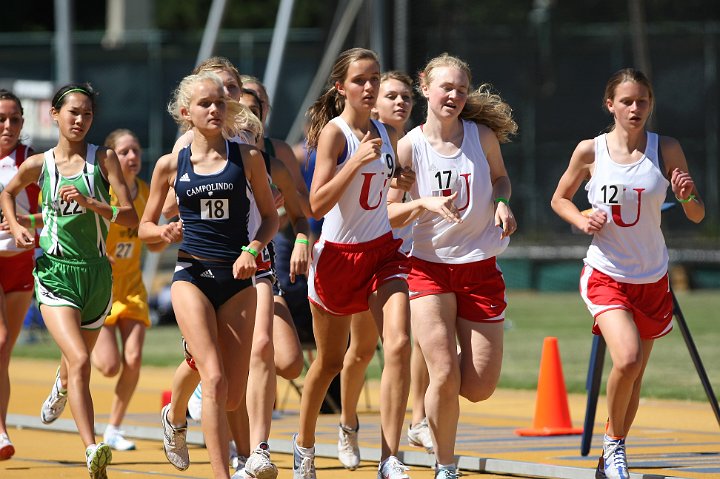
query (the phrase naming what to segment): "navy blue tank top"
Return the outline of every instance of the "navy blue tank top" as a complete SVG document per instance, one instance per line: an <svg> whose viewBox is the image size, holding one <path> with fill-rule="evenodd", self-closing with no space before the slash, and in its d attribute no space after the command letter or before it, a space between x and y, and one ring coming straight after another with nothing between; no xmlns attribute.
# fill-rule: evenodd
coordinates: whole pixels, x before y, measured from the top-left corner
<svg viewBox="0 0 720 479"><path fill-rule="evenodd" d="M242 252L241 247L249 243L248 227L250 206L249 187L245 173L239 145L234 142L226 141L227 157L226 165L221 171L210 174L196 174L192 168L190 145L178 152L177 174L174 186L181 219L183 223L183 239L180 249L190 254L204 258L234 261Z"/></svg>

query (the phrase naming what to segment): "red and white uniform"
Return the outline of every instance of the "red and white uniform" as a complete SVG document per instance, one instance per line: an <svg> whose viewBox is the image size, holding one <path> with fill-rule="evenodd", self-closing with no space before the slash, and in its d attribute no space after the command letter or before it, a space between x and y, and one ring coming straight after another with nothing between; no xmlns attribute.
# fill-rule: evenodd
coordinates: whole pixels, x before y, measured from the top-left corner
<svg viewBox="0 0 720 479"><path fill-rule="evenodd" d="M592 177L585 187L588 193L588 199L593 208L607 212L608 221L599 232L595 233L584 263L620 282L637 284L656 283L666 274L668 266L668 254L661 228L661 206L665 199L669 182L660 169L658 161L658 134L648 132L645 156L631 164L618 164L611 159L608 151L606 135L595 137L595 162Z"/></svg>
<svg viewBox="0 0 720 479"><path fill-rule="evenodd" d="M379 237L391 230L388 216L386 200L391 180L394 174L396 162L395 154L383 123L372 120L383 141L380 157L373 162L363 165L346 189L339 201L325 216L322 228L321 236L324 240L337 243L360 243L369 241ZM330 121L344 132L347 149L347 154L338 162L336 173L341 170L359 147L360 142L342 117L337 117Z"/></svg>
<svg viewBox="0 0 720 479"><path fill-rule="evenodd" d="M464 133L461 148L453 155L447 156L436 153L419 126L407 134L412 143L412 168L416 173L416 181L410 192L412 199L431 196L449 196L454 192L458 193L455 203L462 218L462 223L452 223L432 212L423 212L418 218L413 230L412 256L427 261L440 263L461 264L480 261L497 256L505 250L510 238L501 238L502 229L494 224L494 206L489 165L480 143L478 128L474 122L463 120Z"/></svg>
<svg viewBox="0 0 720 479"><path fill-rule="evenodd" d="M0 250L11 254L19 252L13 256L6 256L0 257L0 283L5 293L16 291L27 291L32 290L33 286L32 270L34 265L34 251L17 248L13 237L9 231L0 231ZM25 145L19 144L14 151L0 160L0 192L17 173L19 167L32 152L31 148ZM39 189L38 185L30 184L16 196L16 215L24 215L37 212Z"/></svg>
<svg viewBox="0 0 720 479"><path fill-rule="evenodd" d="M457 192L455 203L464 222L453 224L433 212L424 212L418 217L413 229L413 244L411 254L412 271L408 279L411 300L425 296L451 293L455 295L458 317L474 322L503 322L506 305L504 280L494 258L508 246L509 238L502 238L502 229L495 226L492 187L489 164L482 148L476 123L462 120L464 132L462 145L454 155L443 155L435 151L423 133L422 127L417 127L407 134L412 144L412 167L416 174L416 181L410 192L412 199L433 196L449 196Z"/></svg>
<svg viewBox="0 0 720 479"><path fill-rule="evenodd" d="M312 303L330 313L337 315L348 315L368 310L368 297L383 284L392 280L405 279L410 269L408 259L399 250L402 240L394 238L389 222L386 199L395 168L395 154L383 123L372 120L383 141L379 158L373 162L363 165L353 178L336 205L326 214L320 238L313 247L312 260L308 282L308 298ZM340 171L357 150L360 142L345 121L339 117L330 120L344 132L347 153L338 160L336 172Z"/></svg>

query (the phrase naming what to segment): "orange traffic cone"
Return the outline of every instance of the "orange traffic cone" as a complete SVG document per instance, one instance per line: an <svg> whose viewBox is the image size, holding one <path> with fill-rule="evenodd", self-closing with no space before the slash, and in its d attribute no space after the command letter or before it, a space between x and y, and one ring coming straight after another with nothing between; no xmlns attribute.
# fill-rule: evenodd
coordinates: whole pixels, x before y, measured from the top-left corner
<svg viewBox="0 0 720 479"><path fill-rule="evenodd" d="M544 340L538 382L535 412L532 429L516 429L516 434L523 436L547 436L581 434L583 429L572 427L567 399L567 396L558 346L557 338L547 336Z"/></svg>

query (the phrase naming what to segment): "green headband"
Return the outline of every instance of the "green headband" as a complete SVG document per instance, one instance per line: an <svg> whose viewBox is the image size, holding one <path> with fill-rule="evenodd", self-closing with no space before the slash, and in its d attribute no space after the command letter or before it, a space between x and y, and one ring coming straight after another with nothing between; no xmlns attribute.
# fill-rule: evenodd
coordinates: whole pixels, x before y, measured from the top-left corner
<svg viewBox="0 0 720 479"><path fill-rule="evenodd" d="M82 88L71 88L62 94L58 99L53 106L57 110L57 106L64 97L70 93L76 92L80 92L84 94L89 97L91 96L89 92Z"/></svg>

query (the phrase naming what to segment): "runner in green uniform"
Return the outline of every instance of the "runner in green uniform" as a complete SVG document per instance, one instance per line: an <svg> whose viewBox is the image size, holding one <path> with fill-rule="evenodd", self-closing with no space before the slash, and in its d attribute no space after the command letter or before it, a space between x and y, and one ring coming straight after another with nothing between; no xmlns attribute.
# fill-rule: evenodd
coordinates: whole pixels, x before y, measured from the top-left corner
<svg viewBox="0 0 720 479"><path fill-rule="evenodd" d="M93 121L95 106L95 92L89 84L73 83L60 88L52 100L51 116L59 126L60 137L57 145L43 154L34 155L22 164L17 174L2 193L0 203L6 212L11 232L18 247L30 248L34 247L34 235L16 221L14 202L16 196L26 185L35 182L41 185L44 228L40 236L40 245L44 253L37 261L34 273L36 296L45 324L62 352L62 360L51 392L41 409L41 420L49 424L60 415L69 397L71 407L78 431L86 448L86 460L91 479L106 479L106 467L111 459L111 451L107 445L95 442L93 408L89 387L91 366L90 355L111 304L112 273L106 254L105 243L110 222L136 228L138 220L114 150L86 143L85 138ZM118 194L118 206L110 206L109 186Z"/></svg>

